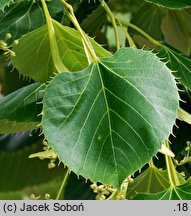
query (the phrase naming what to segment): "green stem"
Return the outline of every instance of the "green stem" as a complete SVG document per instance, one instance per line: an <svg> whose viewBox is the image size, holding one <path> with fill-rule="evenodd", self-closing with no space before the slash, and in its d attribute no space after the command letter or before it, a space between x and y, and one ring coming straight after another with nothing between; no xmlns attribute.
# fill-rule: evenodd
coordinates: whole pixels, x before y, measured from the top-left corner
<svg viewBox="0 0 191 216"><path fill-rule="evenodd" d="M98 61L98 57L97 57L95 52L87 36L81 28L74 14L72 6L68 4L65 0L61 0L62 4L64 5L65 11L67 15L76 28L80 34L82 38L82 43L83 41L84 48L88 61L89 65L90 64L93 62Z"/></svg>
<svg viewBox="0 0 191 216"><path fill-rule="evenodd" d="M120 26L126 37L130 47L132 48L136 48L136 46L130 35L127 30L126 30L118 19L116 19Z"/></svg>
<svg viewBox="0 0 191 216"><path fill-rule="evenodd" d="M151 41L154 45L161 47L162 45L161 43L153 38L141 29L135 25L126 21L122 20L118 18L115 19L118 19L121 23L122 25L128 27L132 28L141 34L146 38Z"/></svg>
<svg viewBox="0 0 191 216"><path fill-rule="evenodd" d="M104 0L99 0L102 6L108 15L110 19L113 26L114 30L116 45L117 50L120 49L120 41L118 32L117 27L116 21L115 17L112 12L108 6L105 2Z"/></svg>
<svg viewBox="0 0 191 216"><path fill-rule="evenodd" d="M180 183L176 172L175 167L172 161L172 158L166 155L165 154L165 159L168 173L169 181L170 181L170 185L173 187L179 185L180 185ZM170 148L169 145L168 141L165 141L165 144L167 148Z"/></svg>
<svg viewBox="0 0 191 216"><path fill-rule="evenodd" d="M60 187L58 193L56 197L56 200L59 200L60 197L62 192L63 192L63 189L69 176L70 172L70 171L67 167L67 170L64 176L64 178Z"/></svg>
<svg viewBox="0 0 191 216"><path fill-rule="evenodd" d="M51 53L54 64L57 71L60 72L68 71L67 67L63 64L62 60L61 60L58 48L56 39L55 30L52 22L52 18L50 16L47 6L45 2L45 0L41 0L43 8L44 13L46 20L48 31L50 43Z"/></svg>

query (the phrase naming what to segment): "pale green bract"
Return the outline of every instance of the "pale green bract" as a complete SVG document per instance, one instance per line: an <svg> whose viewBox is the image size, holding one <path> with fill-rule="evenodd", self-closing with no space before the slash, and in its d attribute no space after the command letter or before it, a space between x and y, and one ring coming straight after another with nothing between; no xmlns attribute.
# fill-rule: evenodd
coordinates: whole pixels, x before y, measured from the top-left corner
<svg viewBox="0 0 191 216"><path fill-rule="evenodd" d="M42 126L45 137L62 162L77 174L94 181L112 185L119 188L124 179L148 162L158 151L161 147L163 141L168 138L176 118L179 98L174 78L166 65L162 62L151 52L129 48L122 48L111 57L105 58L92 64L85 69L79 72L58 74L47 86L43 100L43 107Z"/></svg>

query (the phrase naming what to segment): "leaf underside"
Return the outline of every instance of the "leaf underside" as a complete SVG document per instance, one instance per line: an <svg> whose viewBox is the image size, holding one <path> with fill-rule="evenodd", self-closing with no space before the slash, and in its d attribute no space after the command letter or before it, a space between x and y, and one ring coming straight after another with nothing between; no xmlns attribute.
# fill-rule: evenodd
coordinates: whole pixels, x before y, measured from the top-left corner
<svg viewBox="0 0 191 216"><path fill-rule="evenodd" d="M128 48L122 48L111 57L100 60L100 62L94 63L80 72L68 73L63 73L56 76L47 87L43 101L43 112L42 121L43 131L47 140L59 157L61 161L77 174L95 181L113 185L118 188L124 179L148 162L153 155L155 155L160 148L163 141L168 138L175 120L178 106L178 95L175 82L169 70L153 53L145 51Z"/></svg>

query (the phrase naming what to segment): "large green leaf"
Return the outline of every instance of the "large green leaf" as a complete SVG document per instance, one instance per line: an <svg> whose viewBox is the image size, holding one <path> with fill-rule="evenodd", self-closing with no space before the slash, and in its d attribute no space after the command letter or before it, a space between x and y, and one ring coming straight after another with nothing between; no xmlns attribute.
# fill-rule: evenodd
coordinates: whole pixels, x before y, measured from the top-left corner
<svg viewBox="0 0 191 216"><path fill-rule="evenodd" d="M135 195L139 194L143 194L143 193L147 194L151 194L160 192L170 187L170 184L168 175L168 171L166 170L159 169L153 165L148 168L136 178L133 181L128 187L127 194L127 198L130 199L131 199L136 196ZM185 182L184 178L177 172L177 176L178 176L180 182L183 183Z"/></svg>
<svg viewBox="0 0 191 216"><path fill-rule="evenodd" d="M165 41L172 46L177 49L184 53L185 55L189 56L191 52L191 36L190 38L191 30L191 22L190 24L191 16L191 9L186 9L188 10L175 11L169 10L167 15L164 18L162 23L162 27L163 33L165 37Z"/></svg>
<svg viewBox="0 0 191 216"><path fill-rule="evenodd" d="M22 75L30 77L37 81L45 81L49 79L56 71L54 67L54 63L51 56L50 41L48 35L48 31L46 25L28 34L19 40L19 44L12 49L16 53L16 57L11 58L14 65ZM57 22L53 20L53 21L57 43L61 58L64 64L68 69L70 71L74 71L81 70L87 66L88 64L87 60L79 32L69 27L63 26ZM92 39L89 38L93 46L98 57L104 57L112 55Z"/></svg>
<svg viewBox="0 0 191 216"><path fill-rule="evenodd" d="M99 62L92 64L81 72L67 73L61 73L54 78L47 87L43 101L43 112L42 121L43 131L47 140L62 161L74 172L92 180L113 185L118 188L123 180L128 176L144 165L161 147L162 142L169 137L175 119L178 106L178 95L175 82L169 70L153 53L145 51L128 48L122 48L111 57L103 59Z"/></svg>
<svg viewBox="0 0 191 216"><path fill-rule="evenodd" d="M147 2L153 3L160 6L166 7L172 9L182 9L191 7L191 1L189 0L144 0Z"/></svg>
<svg viewBox="0 0 191 216"><path fill-rule="evenodd" d="M189 178L186 183L183 184L175 187L171 187L159 193L153 194L140 194L135 197L136 200L190 200L191 198L191 178Z"/></svg>
<svg viewBox="0 0 191 216"><path fill-rule="evenodd" d="M167 62L167 66L174 72L175 77L177 77L178 81L187 87L187 88L191 89L191 59L188 57L179 52L178 51L171 48L169 46L163 45L160 52L156 55L158 55L158 57L162 58Z"/></svg>
<svg viewBox="0 0 191 216"><path fill-rule="evenodd" d="M43 89L44 91L45 85L39 84L40 83L35 83L30 85L29 85L18 90L4 97L0 100L0 133L15 133L20 131L24 131L34 129L41 120L40 116L37 115L41 113L42 108L42 104L37 104L37 102L41 102L44 94Z"/></svg>

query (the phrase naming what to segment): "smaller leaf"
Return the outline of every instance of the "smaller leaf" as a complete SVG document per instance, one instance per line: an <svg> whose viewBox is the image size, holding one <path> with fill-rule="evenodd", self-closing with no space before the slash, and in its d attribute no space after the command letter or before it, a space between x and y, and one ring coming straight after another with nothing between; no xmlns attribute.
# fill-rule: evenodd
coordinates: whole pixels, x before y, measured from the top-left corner
<svg viewBox="0 0 191 216"><path fill-rule="evenodd" d="M161 6L166 7L172 9L182 9L191 7L191 1L189 0L144 0L147 2L155 4L159 6Z"/></svg>
<svg viewBox="0 0 191 216"><path fill-rule="evenodd" d="M133 199L138 200L190 200L191 198L191 178L190 178L186 181L187 182L178 186L173 187L169 187L169 188L159 193L153 194L140 194L138 195Z"/></svg>
<svg viewBox="0 0 191 216"><path fill-rule="evenodd" d="M162 45L161 51L157 54L157 56L163 59L167 62L167 66L175 73L173 73L178 80L178 81L184 85L188 88L191 89L191 59L178 51L166 45Z"/></svg>
<svg viewBox="0 0 191 216"><path fill-rule="evenodd" d="M146 170L133 180L133 181L129 186L127 192L127 198L130 199L131 199L140 193L155 193L160 192L165 189L169 187L168 174L166 171L160 170L158 169L154 166L147 168Z"/></svg>
<svg viewBox="0 0 191 216"><path fill-rule="evenodd" d="M30 85L29 85L22 88L6 96L0 100L0 133L15 133L21 131L31 130L34 129L41 120L41 118L37 115L41 113L42 108L42 104L37 104L37 102L41 102L44 94L44 93L41 91L45 89L45 85L39 84L40 83L35 83Z"/></svg>
<svg viewBox="0 0 191 216"><path fill-rule="evenodd" d="M158 169L158 168L153 165L148 168L142 173L137 177L134 180L129 186L127 192L127 198L131 199L137 195L138 194L143 194L141 193L148 194L152 194L160 192L170 187L169 179L168 178L168 174L167 170ZM185 182L183 178L179 175L178 175L180 182L184 183Z"/></svg>

